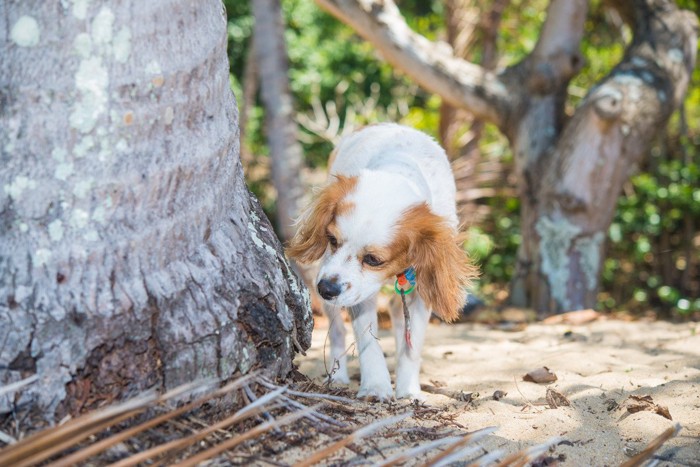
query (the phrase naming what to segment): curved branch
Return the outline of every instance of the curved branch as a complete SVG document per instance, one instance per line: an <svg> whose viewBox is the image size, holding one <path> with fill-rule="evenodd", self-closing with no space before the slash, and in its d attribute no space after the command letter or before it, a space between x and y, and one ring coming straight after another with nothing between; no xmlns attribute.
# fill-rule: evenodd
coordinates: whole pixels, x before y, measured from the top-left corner
<svg viewBox="0 0 700 467"><path fill-rule="evenodd" d="M498 75L468 61L456 58L447 44L432 42L410 29L392 0L316 0L318 4L340 20L352 27L379 50L387 61L404 72L426 89L439 95L452 105L468 109L476 116L500 126L506 120L511 108L511 96L507 86Z"/></svg>
<svg viewBox="0 0 700 467"><path fill-rule="evenodd" d="M532 91L541 94L551 93L567 85L569 80L579 72L583 65L584 60L580 52L580 45L584 31L584 25L588 8L588 0L552 0L548 6L546 19L543 25L537 44L532 52L526 59L531 65L527 82L528 88Z"/></svg>

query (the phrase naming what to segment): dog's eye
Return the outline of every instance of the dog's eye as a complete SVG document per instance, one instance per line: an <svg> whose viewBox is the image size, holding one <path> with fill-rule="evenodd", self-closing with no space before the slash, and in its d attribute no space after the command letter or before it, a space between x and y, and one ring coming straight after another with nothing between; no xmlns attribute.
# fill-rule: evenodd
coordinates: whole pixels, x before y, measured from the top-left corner
<svg viewBox="0 0 700 467"><path fill-rule="evenodd" d="M338 246L338 242L336 237L330 234L327 235L327 236L329 244L334 248Z"/></svg>
<svg viewBox="0 0 700 467"><path fill-rule="evenodd" d="M367 254L362 259L363 263L374 267L381 266L384 262L375 256L371 254Z"/></svg>

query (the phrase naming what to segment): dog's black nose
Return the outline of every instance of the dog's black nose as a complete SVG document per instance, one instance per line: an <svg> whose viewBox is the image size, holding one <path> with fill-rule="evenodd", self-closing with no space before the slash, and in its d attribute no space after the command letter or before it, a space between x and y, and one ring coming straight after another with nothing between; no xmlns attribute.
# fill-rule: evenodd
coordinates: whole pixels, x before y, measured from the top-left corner
<svg viewBox="0 0 700 467"><path fill-rule="evenodd" d="M337 279L323 279L318 282L317 289L323 299L330 300L340 295L342 287L338 284Z"/></svg>

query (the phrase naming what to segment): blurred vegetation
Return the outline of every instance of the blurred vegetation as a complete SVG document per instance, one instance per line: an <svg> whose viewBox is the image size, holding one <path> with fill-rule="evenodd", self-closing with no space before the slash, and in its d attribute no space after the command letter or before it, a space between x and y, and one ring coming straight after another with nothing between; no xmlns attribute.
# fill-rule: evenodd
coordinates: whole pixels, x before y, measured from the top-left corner
<svg viewBox="0 0 700 467"><path fill-rule="evenodd" d="M696 68L684 108L675 114L668 128L658 139L643 167L638 167L618 201L618 210L609 232L608 253L602 276L600 308L642 314L652 312L665 317L700 317L700 109L700 71ZM358 126L377 121L397 121L413 126L437 137L440 99L427 93L380 60L372 46L322 10L311 0L282 0L287 26L286 38L290 64L290 81L301 123L300 132L308 167L323 170L335 138L346 125ZM482 267L480 293L491 299L502 299L514 270L516 252L520 241L517 197L495 196L476 201L490 210L487 219L476 224L467 222L469 238L465 246ZM625 45L631 38L631 31L597 1L592 1L582 50L587 62L585 68L571 82L566 110L571 112L594 84L609 72L622 57ZM523 58L535 44L545 14L546 0L513 0L504 13L498 41L499 66L507 66ZM249 0L226 0L233 90L240 104L242 100L242 83L253 25ZM407 0L397 2L412 28L432 39L443 39L443 6L439 0ZM247 165L265 167L267 155L264 137L263 113L258 101L249 111L244 148L253 158ZM506 168L512 167L512 156L506 140L496 129L487 125L479 144L481 157L495 159ZM263 169L253 176L249 166L249 184L269 212L275 208L268 191L269 182ZM698 12L700 0L681 0L678 4ZM318 118L322 113L331 123ZM319 131L327 123L328 131Z"/></svg>

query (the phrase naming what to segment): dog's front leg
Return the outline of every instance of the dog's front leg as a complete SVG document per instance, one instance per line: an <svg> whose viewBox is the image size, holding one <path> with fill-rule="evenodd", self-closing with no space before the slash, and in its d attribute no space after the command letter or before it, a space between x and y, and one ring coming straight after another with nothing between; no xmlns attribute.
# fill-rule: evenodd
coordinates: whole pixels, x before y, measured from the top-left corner
<svg viewBox="0 0 700 467"><path fill-rule="evenodd" d="M396 398L422 398L419 379L422 349L426 330L430 316L430 312L422 299L417 293L406 300L409 306L411 339L412 348L408 347L405 334L405 323L401 301L397 300L391 308L392 323L396 340L397 373L396 386Z"/></svg>
<svg viewBox="0 0 700 467"><path fill-rule="evenodd" d="M350 312L360 361L361 384L358 393L358 397L375 397L381 400L387 400L392 398L393 394L390 377L383 352L377 339L378 324L376 308L376 295L371 298L357 305L350 308Z"/></svg>
<svg viewBox="0 0 700 467"><path fill-rule="evenodd" d="M349 379L347 365L347 350L345 347L345 341L346 331L341 308L324 302L323 308L325 313L329 320L329 335L330 345L331 367L326 369L329 373L331 381L344 384L349 384Z"/></svg>

